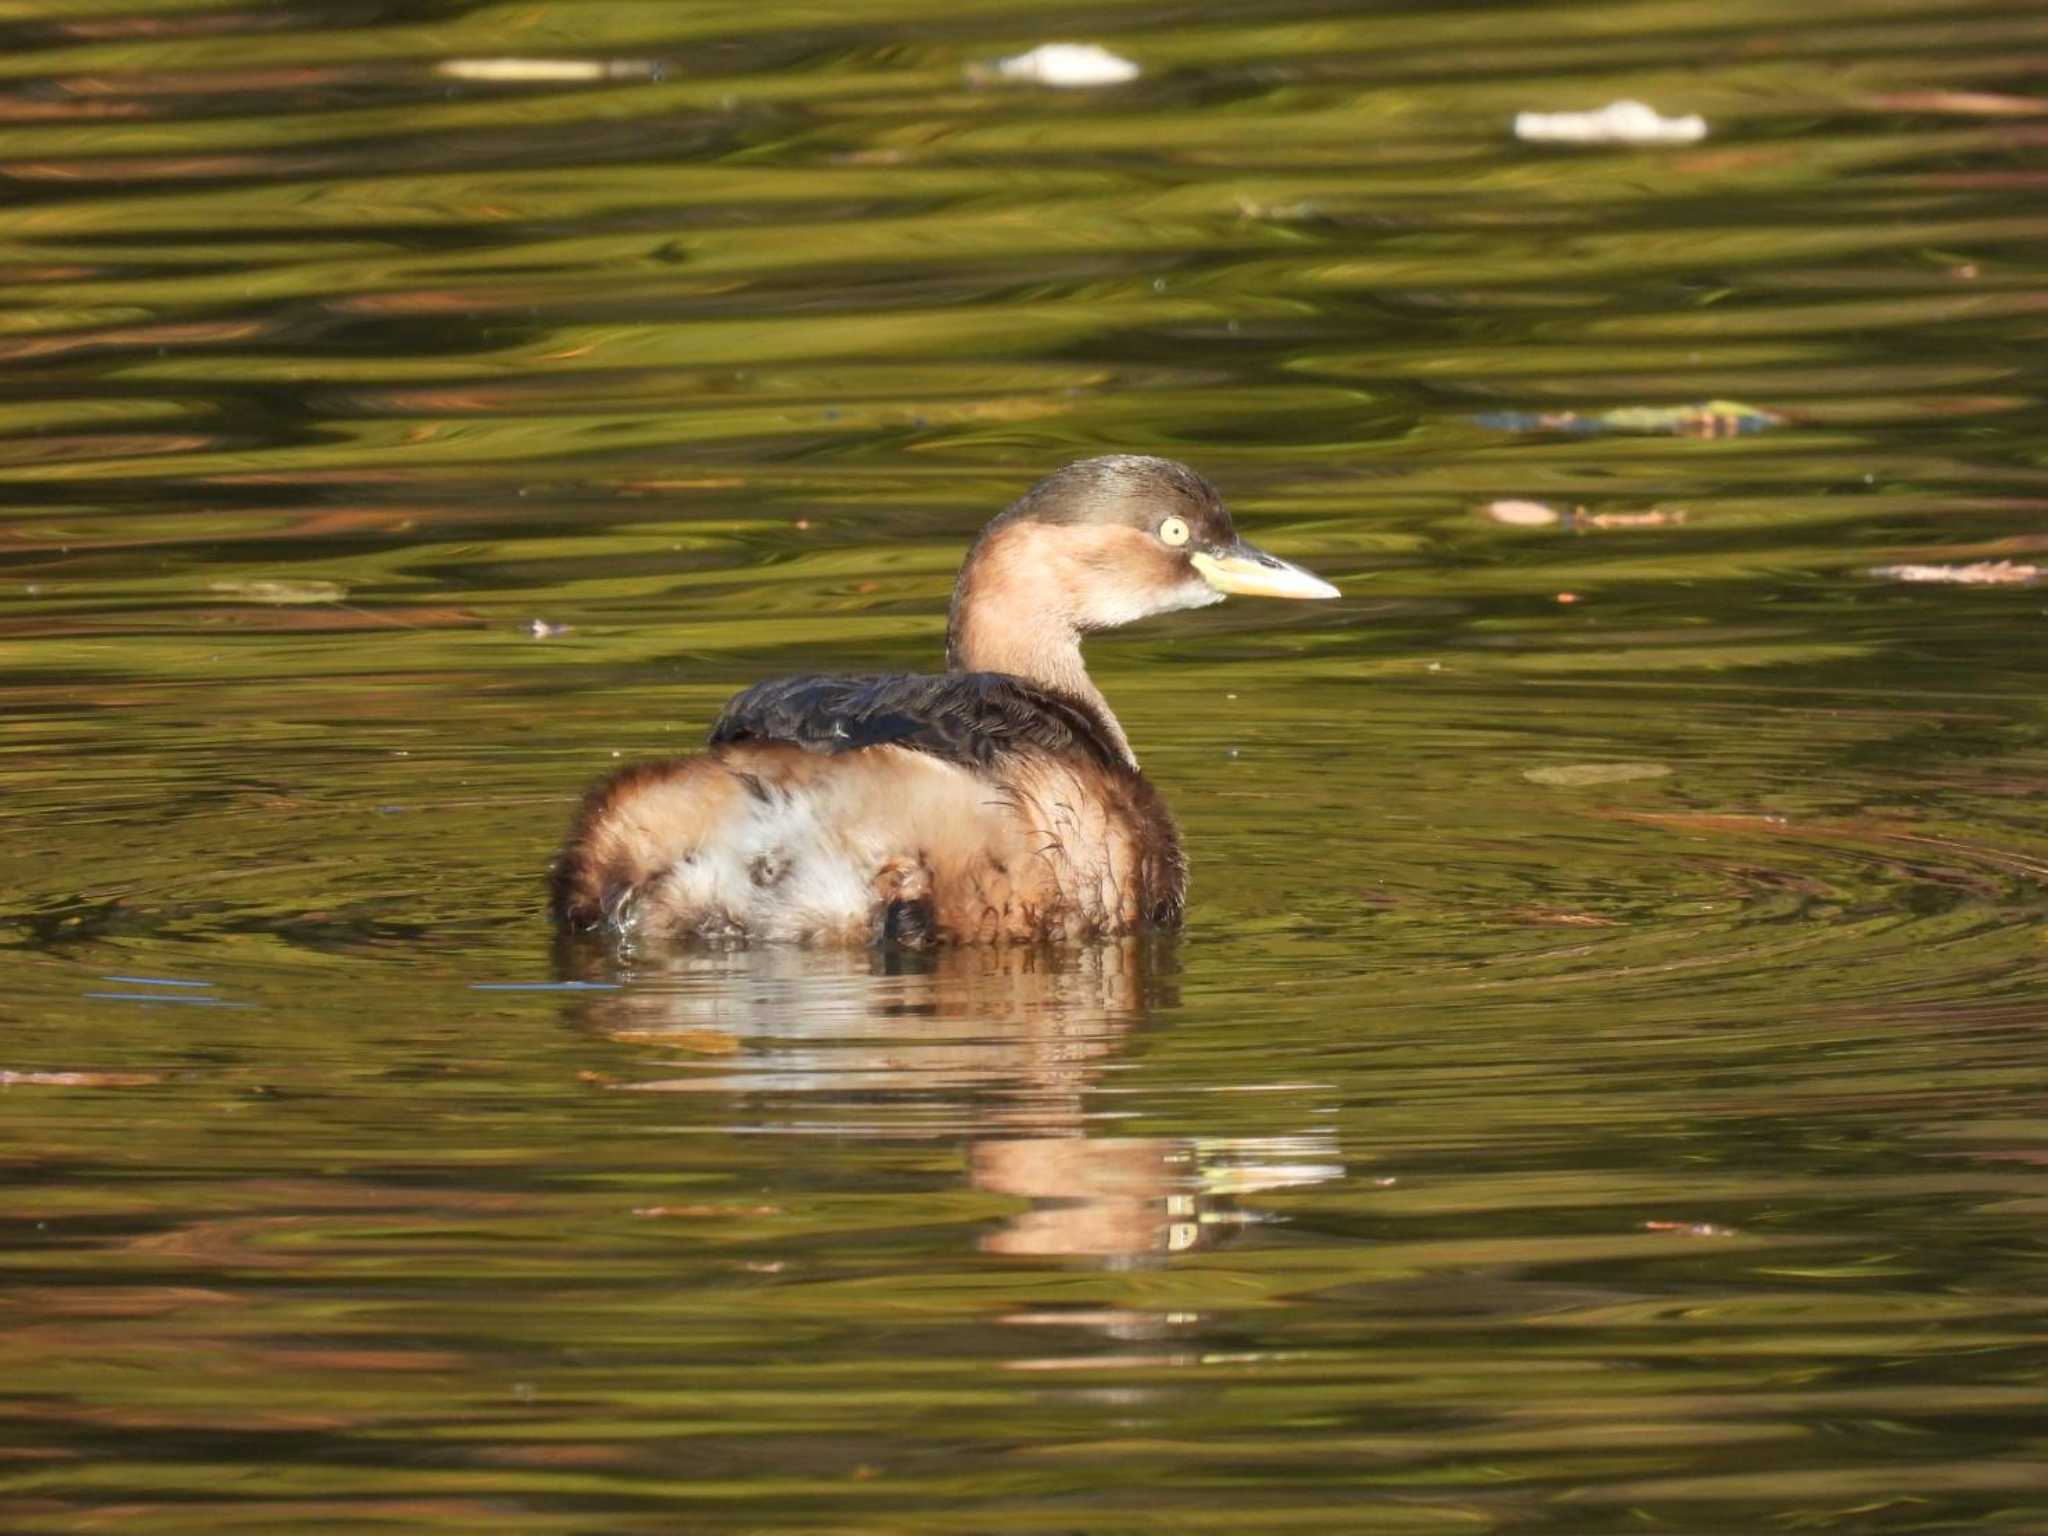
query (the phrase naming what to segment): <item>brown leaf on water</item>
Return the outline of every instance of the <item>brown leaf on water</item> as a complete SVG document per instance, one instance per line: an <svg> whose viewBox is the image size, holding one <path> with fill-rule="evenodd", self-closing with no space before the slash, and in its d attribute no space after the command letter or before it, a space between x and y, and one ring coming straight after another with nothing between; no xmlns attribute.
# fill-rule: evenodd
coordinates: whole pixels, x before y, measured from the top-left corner
<svg viewBox="0 0 2048 1536"><path fill-rule="evenodd" d="M1878 94L1867 99L1863 105L1875 111L1922 112L1972 116L2030 116L2048 113L2048 100L1997 93L1934 89Z"/></svg>
<svg viewBox="0 0 2048 1536"><path fill-rule="evenodd" d="M0 1086L109 1087L142 1086L165 1081L165 1073L147 1073L83 1071L17 1071L0 1069Z"/></svg>
<svg viewBox="0 0 2048 1536"><path fill-rule="evenodd" d="M1640 512L1608 512L1587 514L1581 510L1575 513L1575 525L1603 530L1652 528L1683 525L1689 514L1683 509L1664 510L1653 509Z"/></svg>

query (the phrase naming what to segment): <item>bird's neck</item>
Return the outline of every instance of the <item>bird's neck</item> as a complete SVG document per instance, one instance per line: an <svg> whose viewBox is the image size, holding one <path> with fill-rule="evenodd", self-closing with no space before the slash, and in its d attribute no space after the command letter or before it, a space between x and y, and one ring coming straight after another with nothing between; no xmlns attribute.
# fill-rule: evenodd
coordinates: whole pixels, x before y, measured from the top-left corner
<svg viewBox="0 0 2048 1536"><path fill-rule="evenodd" d="M947 662L952 671L1005 673L1085 703L1096 714L1132 768L1138 763L1118 720L1087 672L1080 648L1081 633L1072 604L1072 583L1063 577L1058 559L1045 559L1024 528L1016 528L1005 538L983 538L968 555L953 597L948 629Z"/></svg>

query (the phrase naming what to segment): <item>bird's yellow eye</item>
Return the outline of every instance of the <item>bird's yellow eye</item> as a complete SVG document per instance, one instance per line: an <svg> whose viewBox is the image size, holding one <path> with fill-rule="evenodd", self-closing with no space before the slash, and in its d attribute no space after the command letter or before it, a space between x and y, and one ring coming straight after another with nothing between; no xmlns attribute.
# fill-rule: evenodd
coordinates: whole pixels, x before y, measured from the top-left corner
<svg viewBox="0 0 2048 1536"><path fill-rule="evenodd" d="M1158 534L1162 541L1171 546L1181 546L1186 544L1190 537L1190 528L1184 520L1176 516L1169 516L1159 525Z"/></svg>

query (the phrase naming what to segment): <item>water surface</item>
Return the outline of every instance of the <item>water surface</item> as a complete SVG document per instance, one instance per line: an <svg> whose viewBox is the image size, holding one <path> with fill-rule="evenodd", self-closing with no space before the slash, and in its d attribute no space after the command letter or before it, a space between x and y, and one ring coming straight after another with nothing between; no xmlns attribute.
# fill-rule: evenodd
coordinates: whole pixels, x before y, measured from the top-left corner
<svg viewBox="0 0 2048 1536"><path fill-rule="evenodd" d="M2033 1530L2048 1522L2046 585L2048 260L2048 31L2027 3L1125 7L862 7L27 0L0 19L0 1096L0 1507L7 1530L1636 1532ZM1111 449L1179 455L1220 483L1252 537L1344 586L1340 604L1222 606L1091 642L1090 663L1183 823L1196 877L1186 933L1083 950L950 953L558 955L539 877L582 784L621 761L688 749L730 692L775 670L934 665L953 566L979 523L1058 462ZM1629 97L1710 122L1697 146L1567 151L1515 144L1510 117ZM1041 41L1087 36L1140 64L1138 81L1087 92L989 84L987 65Z"/></svg>

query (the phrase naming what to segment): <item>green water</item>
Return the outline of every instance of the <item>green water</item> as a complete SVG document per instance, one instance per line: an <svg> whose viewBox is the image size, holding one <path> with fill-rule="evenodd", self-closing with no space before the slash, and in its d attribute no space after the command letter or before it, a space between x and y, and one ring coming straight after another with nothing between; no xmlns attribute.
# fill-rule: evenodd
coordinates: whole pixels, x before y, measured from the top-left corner
<svg viewBox="0 0 2048 1536"><path fill-rule="evenodd" d="M2025 0L1059 9L1048 5L20 1L0 8L0 1518L8 1533L424 1530L508 1532L2016 1532L2048 1529L2048 581L1908 582L1879 568L2048 565L2048 21ZM627 971L554 952L540 878L581 786L619 761L688 749L730 692L774 671L935 665L953 565L982 520L1059 462L1110 449L1182 456L1222 486L1248 535L1343 585L1338 604L1230 604L1091 642L1094 672L1183 823L1195 876L1185 934L1082 952L656 956ZM1634 97L1711 124L1696 146L1568 150L1515 144L1510 117ZM1068 92L987 82L990 61L1060 38L1094 39L1143 67L1136 83ZM1641 435L1605 412L1736 402L1756 431ZM595 79L477 80L449 60L604 62ZM1519 527L1486 514L1501 499L1541 501L1559 520Z"/></svg>

